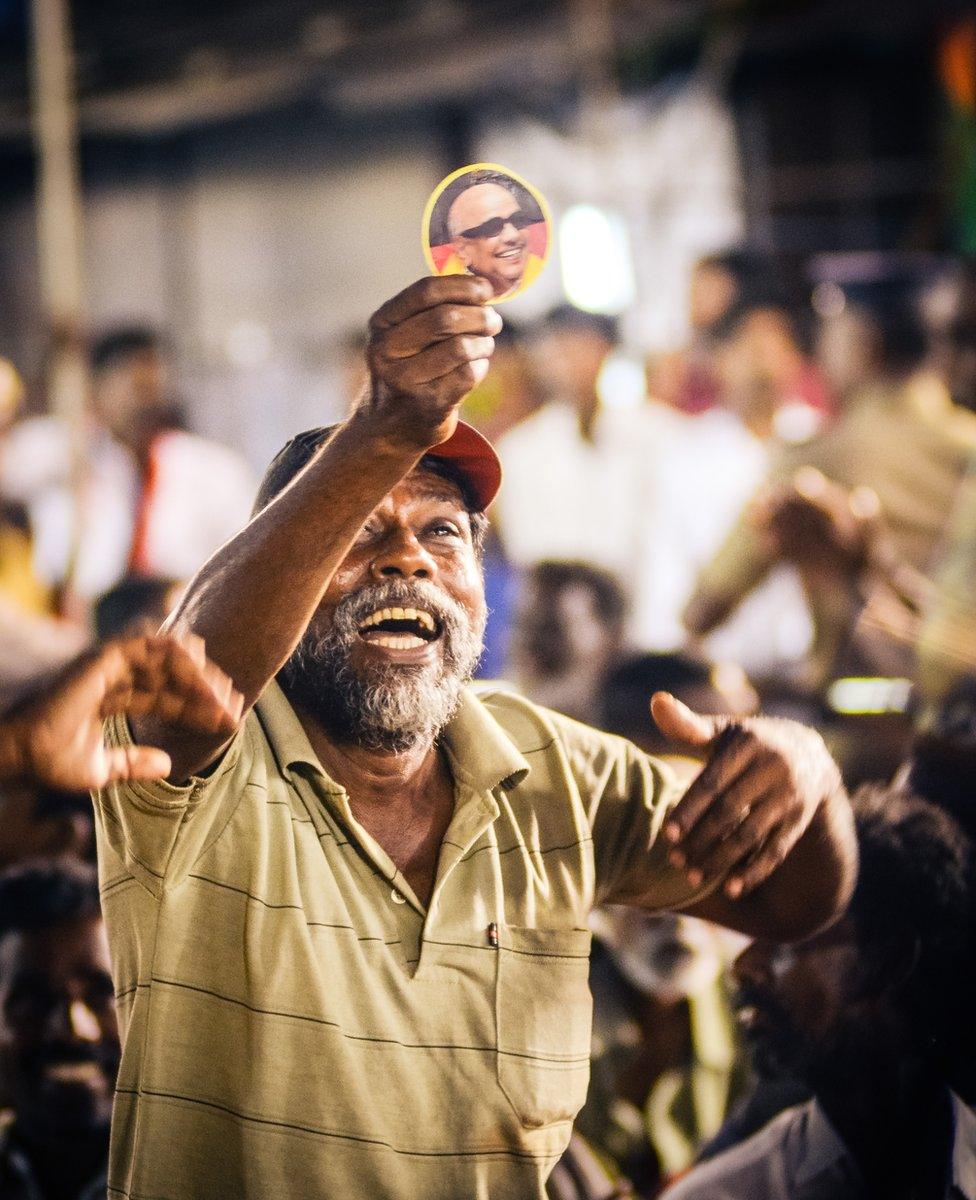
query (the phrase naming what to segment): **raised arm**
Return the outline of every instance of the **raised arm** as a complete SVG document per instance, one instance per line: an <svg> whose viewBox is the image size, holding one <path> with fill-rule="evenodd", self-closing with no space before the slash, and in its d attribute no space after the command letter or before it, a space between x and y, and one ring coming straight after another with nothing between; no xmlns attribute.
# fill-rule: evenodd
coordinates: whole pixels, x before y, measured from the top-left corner
<svg viewBox="0 0 976 1200"><path fill-rule="evenodd" d="M245 714L292 653L336 571L372 510L427 452L454 433L459 402L485 376L501 320L485 303L492 293L488 282L465 275L423 279L385 304L371 318L368 357L371 384L361 404L288 486L198 571L169 627L204 637L210 656L233 680L243 694ZM173 778L185 778L211 764L228 739L203 736L147 718L138 727L139 738L163 747L173 759Z"/></svg>

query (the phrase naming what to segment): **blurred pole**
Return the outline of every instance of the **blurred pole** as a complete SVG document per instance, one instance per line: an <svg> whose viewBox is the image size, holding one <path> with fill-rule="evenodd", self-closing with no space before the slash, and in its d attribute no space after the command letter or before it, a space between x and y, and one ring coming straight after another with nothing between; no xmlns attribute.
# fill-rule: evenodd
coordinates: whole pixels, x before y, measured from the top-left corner
<svg viewBox="0 0 976 1200"><path fill-rule="evenodd" d="M39 263L42 303L51 342L47 384L50 410L68 426L71 447L73 512L71 547L64 591L70 599L78 555L85 476L85 420L88 392L88 368L83 335L85 326L85 294L83 272L82 205L69 0L32 0L32 75L33 131L37 160L37 208Z"/></svg>
<svg viewBox="0 0 976 1200"><path fill-rule="evenodd" d="M619 97L614 71L615 37L613 16L614 0L569 0L569 22L570 36L576 61L580 91L580 133L596 146L606 137L607 116Z"/></svg>

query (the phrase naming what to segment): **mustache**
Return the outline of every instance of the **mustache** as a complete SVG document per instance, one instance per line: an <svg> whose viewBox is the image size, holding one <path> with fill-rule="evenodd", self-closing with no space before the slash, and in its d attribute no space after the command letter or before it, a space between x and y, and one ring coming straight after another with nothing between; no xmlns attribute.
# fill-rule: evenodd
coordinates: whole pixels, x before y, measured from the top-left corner
<svg viewBox="0 0 976 1200"><path fill-rule="evenodd" d="M471 623L469 615L464 607L430 582L423 580L408 581L403 579L392 579L385 582L365 587L344 597L334 610L333 627L344 641L350 641L355 637L366 618L379 608L410 607L426 610L434 617L440 634L449 648L458 635L469 629Z"/></svg>

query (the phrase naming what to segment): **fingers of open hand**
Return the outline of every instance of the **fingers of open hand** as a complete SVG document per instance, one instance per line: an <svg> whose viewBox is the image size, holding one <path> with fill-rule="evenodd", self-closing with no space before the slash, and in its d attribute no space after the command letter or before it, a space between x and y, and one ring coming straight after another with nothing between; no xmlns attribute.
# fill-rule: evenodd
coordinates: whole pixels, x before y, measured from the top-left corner
<svg viewBox="0 0 976 1200"><path fill-rule="evenodd" d="M204 732L232 731L241 714L243 700L228 676L206 657L202 641L198 638L193 641L173 638L168 647L166 663L166 679L156 696L152 711L163 721L180 721Z"/></svg>
<svg viewBox="0 0 976 1200"><path fill-rule="evenodd" d="M796 844L802 832L802 826L798 824L783 825L779 823L766 838L764 842L730 872L724 888L731 899L737 899L747 894L761 884L779 867Z"/></svg>
<svg viewBox="0 0 976 1200"><path fill-rule="evenodd" d="M381 306L371 317L369 324L371 330L376 331L387 329L404 321L417 313L442 305L483 305L494 294L487 280L465 275L450 275L441 277L427 277L417 281Z"/></svg>
<svg viewBox="0 0 976 1200"><path fill-rule="evenodd" d="M686 865L703 868L718 846L734 835L738 836L748 816L771 791L751 770L747 769L723 789L716 792L707 808L695 824L671 851L670 861L681 868Z"/></svg>
<svg viewBox="0 0 976 1200"><path fill-rule="evenodd" d="M727 894L734 896L741 894L741 887L738 882L742 870L763 847L774 833L790 826L793 812L784 813L783 806L775 793L768 793L759 799L742 817L740 822L702 852L689 859L689 873L697 871L701 880L725 880Z"/></svg>
<svg viewBox="0 0 976 1200"><path fill-rule="evenodd" d="M744 772L755 752L754 738L739 725L730 725L715 738L710 759L670 814L664 829L665 839L674 844L682 843L713 804L717 796Z"/></svg>
<svg viewBox="0 0 976 1200"><path fill-rule="evenodd" d="M374 336L372 347L373 354L389 360L408 358L439 342L459 336L493 337L502 329L502 321L495 309L479 305L440 305L435 308L424 311Z"/></svg>
<svg viewBox="0 0 976 1200"><path fill-rule="evenodd" d="M179 635L158 635L148 638L129 639L106 648L106 653L119 653L128 670L121 671L106 692L102 705L102 715L123 712L136 717L151 714L163 723L187 723L204 732L231 732L240 716L243 701L224 672L207 659L203 640L194 634L186 633Z"/></svg>

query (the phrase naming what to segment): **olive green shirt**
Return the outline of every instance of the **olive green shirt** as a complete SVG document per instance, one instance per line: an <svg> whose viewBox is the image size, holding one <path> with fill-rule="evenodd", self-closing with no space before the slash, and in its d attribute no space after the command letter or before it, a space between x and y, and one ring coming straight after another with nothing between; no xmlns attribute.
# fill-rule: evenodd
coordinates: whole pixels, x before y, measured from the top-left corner
<svg viewBox="0 0 976 1200"><path fill-rule="evenodd" d="M181 787L141 783L110 786L96 797L101 887L113 958L124 1045L112 1133L109 1196L145 1200L530 1200L544 1195L544 1181L562 1152L586 1093L591 1032L587 916L595 902L636 901L653 908L685 904L694 897L684 877L667 866L660 828L677 791L661 766L621 739L600 734L506 693L478 696L469 689L442 740L455 783L455 811L441 850L434 889L426 911L387 854L356 821L347 794L325 774L292 708L272 683L212 774ZM108 732L117 743L129 737L124 721L113 721Z"/></svg>

